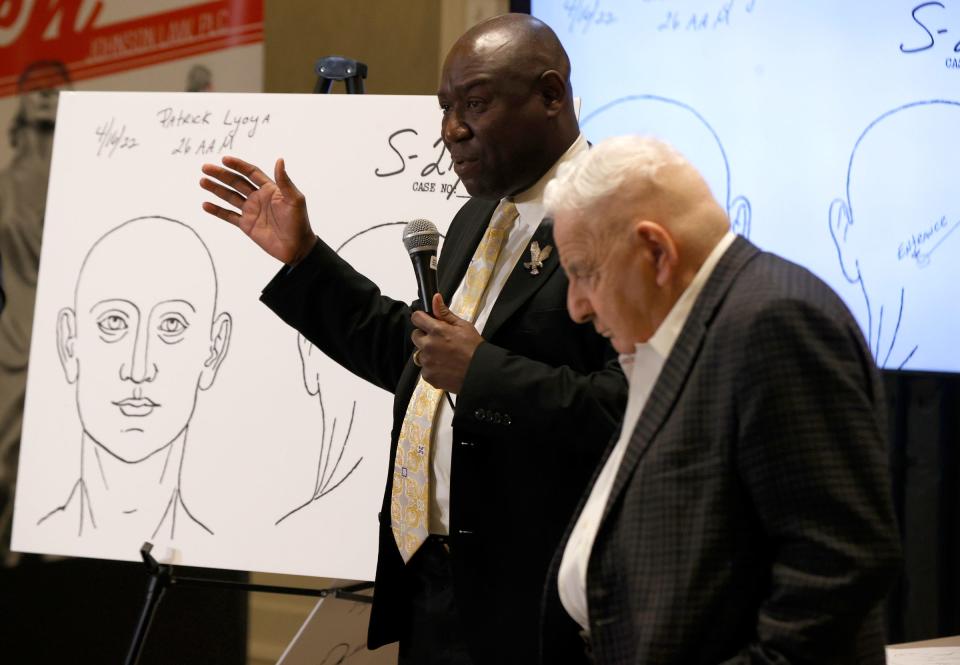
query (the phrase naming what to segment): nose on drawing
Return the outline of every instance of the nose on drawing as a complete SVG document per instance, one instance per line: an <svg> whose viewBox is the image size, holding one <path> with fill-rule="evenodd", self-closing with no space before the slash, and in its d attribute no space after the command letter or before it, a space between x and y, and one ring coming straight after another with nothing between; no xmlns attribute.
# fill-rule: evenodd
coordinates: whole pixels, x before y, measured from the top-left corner
<svg viewBox="0 0 960 665"><path fill-rule="evenodd" d="M137 383L150 382L156 377L158 370L157 365L149 360L146 349L135 348L133 356L130 363L124 363L121 367L121 379L128 380Z"/></svg>

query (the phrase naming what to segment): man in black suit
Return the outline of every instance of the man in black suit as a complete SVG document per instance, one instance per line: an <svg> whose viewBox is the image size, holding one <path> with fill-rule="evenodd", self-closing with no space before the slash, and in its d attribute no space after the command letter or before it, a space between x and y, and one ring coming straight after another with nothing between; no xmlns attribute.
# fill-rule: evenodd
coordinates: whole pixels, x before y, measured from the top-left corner
<svg viewBox="0 0 960 665"><path fill-rule="evenodd" d="M573 110L568 60L554 32L531 16L505 15L478 25L458 40L445 61L438 96L443 115L442 136L463 184L472 197L452 221L438 262L439 292L432 303L436 319L386 297L312 234L303 198L278 159L273 180L249 163L226 157L224 167L205 165L203 187L240 212L207 203L204 210L238 226L270 254L287 264L263 292L263 301L325 353L356 374L396 394L390 468L380 520L379 557L369 639L371 648L400 639L401 663L530 663L536 659L539 604L548 564L568 518L621 414L627 388L609 345L587 326L572 324L564 309L567 283L558 263L549 226L543 224L542 191L558 165L587 149ZM457 398L449 409L443 393Z"/></svg>
<svg viewBox="0 0 960 665"><path fill-rule="evenodd" d="M730 233L728 217L696 170L674 150L653 139L626 137L606 141L562 169L545 194L546 209L555 217L555 239L569 280L568 309L574 321L591 322L620 351L630 389L621 435L611 446L557 554L548 582L542 662L566 662L581 628L596 663L692 664L741 663L882 663L884 658L879 606L892 582L900 553L888 485L881 382L858 326L838 297L813 274Z"/></svg>

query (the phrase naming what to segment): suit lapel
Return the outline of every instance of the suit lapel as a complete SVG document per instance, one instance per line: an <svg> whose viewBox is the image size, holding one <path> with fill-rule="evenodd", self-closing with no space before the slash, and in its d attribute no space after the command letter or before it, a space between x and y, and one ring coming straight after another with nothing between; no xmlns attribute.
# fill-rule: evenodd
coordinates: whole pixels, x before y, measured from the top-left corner
<svg viewBox="0 0 960 665"><path fill-rule="evenodd" d="M501 325L542 287L559 266L559 260L554 247L547 258L543 260L543 267L539 269L539 274L533 275L523 264L531 260L529 249L525 249L517 262L497 299L481 334L488 339L494 335ZM542 221L531 238L531 242L537 242L542 251L553 245L552 224Z"/></svg>
<svg viewBox="0 0 960 665"><path fill-rule="evenodd" d="M739 235L718 263L699 296L684 326L653 387L635 428L616 475L601 523L605 520L611 508L626 485L637 464L651 444L670 412L687 379L705 337L709 324L739 272L760 250Z"/></svg>

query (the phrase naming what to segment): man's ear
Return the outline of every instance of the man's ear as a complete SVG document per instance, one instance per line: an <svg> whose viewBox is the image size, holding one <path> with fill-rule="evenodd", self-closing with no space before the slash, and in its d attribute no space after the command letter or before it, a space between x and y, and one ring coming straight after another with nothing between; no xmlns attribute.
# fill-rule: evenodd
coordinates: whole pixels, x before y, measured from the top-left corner
<svg viewBox="0 0 960 665"><path fill-rule="evenodd" d="M568 87L565 77L556 70L546 70L540 77L538 81L538 89L549 117L556 115L563 109L567 102L568 92Z"/></svg>
<svg viewBox="0 0 960 665"><path fill-rule="evenodd" d="M319 376L313 366L313 363L310 358L313 353L319 353L312 343L302 335L298 333L298 348L301 361L304 385L306 390L309 395L318 395L320 391L319 382Z"/></svg>
<svg viewBox="0 0 960 665"><path fill-rule="evenodd" d="M677 247L672 237L661 225L654 222L646 221L633 222L633 231L646 246L652 260L655 273L656 284L661 287L666 286L674 275L679 259Z"/></svg>
<svg viewBox="0 0 960 665"><path fill-rule="evenodd" d="M72 384L76 382L79 374L79 365L76 355L76 318L74 310L70 308L62 308L58 314L56 328L58 353L67 383Z"/></svg>
<svg viewBox="0 0 960 665"><path fill-rule="evenodd" d="M852 217L846 201L838 198L832 202L828 213L830 232L837 251L840 264L845 277L849 282L854 283L860 280L859 268L856 263L856 258L847 243L848 235L852 229L853 225Z"/></svg>
<svg viewBox="0 0 960 665"><path fill-rule="evenodd" d="M220 366L226 356L232 331L232 317L227 313L221 313L215 318L211 327L210 354L204 363L199 382L200 389L207 390L212 386Z"/></svg>
<svg viewBox="0 0 960 665"><path fill-rule="evenodd" d="M743 196L738 196L733 201L728 212L732 231L737 234L749 239L750 229L752 218L752 209L749 200Z"/></svg>

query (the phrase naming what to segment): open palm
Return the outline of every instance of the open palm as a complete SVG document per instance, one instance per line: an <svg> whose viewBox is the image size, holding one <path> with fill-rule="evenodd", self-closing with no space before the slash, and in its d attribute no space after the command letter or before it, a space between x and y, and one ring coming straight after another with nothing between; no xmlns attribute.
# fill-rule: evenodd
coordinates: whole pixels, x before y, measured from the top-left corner
<svg viewBox="0 0 960 665"><path fill-rule="evenodd" d="M308 219L305 198L289 178L282 159L276 160L275 179L271 180L260 168L234 157L224 157L222 165L204 164L202 170L207 177L201 179L200 186L234 208L230 209L208 202L203 203L203 209L208 213L234 224L270 255L287 264L295 264L308 253L316 241Z"/></svg>

